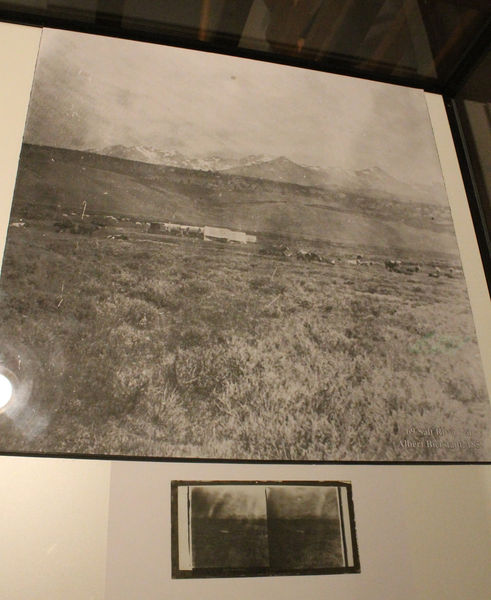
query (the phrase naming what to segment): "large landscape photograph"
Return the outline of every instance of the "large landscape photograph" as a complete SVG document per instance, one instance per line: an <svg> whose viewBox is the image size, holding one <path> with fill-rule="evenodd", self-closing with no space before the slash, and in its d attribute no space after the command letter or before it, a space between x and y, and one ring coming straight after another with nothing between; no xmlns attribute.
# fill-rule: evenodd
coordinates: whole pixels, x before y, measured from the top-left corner
<svg viewBox="0 0 491 600"><path fill-rule="evenodd" d="M418 90L233 57L54 30L44 30L36 68L0 280L0 367L15 387L12 398L0 415L0 452L267 460L366 461L490 461L490 405L461 263L424 95Z"/></svg>

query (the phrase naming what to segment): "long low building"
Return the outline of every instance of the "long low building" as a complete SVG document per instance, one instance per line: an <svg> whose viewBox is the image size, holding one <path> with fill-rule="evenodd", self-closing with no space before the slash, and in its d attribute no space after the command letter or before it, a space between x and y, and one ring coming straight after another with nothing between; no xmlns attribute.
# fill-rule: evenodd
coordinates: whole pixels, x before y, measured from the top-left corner
<svg viewBox="0 0 491 600"><path fill-rule="evenodd" d="M220 241L242 243L244 244L249 243L256 243L256 236L246 234L245 232L232 230L227 228L205 226L203 229L203 239L209 241Z"/></svg>

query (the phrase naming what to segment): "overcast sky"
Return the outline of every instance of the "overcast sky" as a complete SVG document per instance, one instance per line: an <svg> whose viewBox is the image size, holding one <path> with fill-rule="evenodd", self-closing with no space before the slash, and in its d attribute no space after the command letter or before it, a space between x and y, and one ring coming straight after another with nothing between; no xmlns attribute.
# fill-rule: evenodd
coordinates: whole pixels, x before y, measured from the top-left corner
<svg viewBox="0 0 491 600"><path fill-rule="evenodd" d="M247 485L221 485L215 486L191 486L192 500L192 513L195 518L235 518L258 519L266 519L266 505L265 490L263 486Z"/></svg>
<svg viewBox="0 0 491 600"><path fill-rule="evenodd" d="M312 486L285 486L277 487L273 486L268 489L268 514L274 518L288 518L292 519L311 518L338 518L337 492L337 488L332 487Z"/></svg>
<svg viewBox="0 0 491 600"><path fill-rule="evenodd" d="M191 157L213 153L236 157L261 153L272 157L285 156L296 162L312 166L361 169L378 166L400 180L419 183L441 182L441 174L423 93L417 90L268 63L65 31L44 30L25 134L25 142L77 149L100 149L114 144L151 146L163 150L178 150Z"/></svg>

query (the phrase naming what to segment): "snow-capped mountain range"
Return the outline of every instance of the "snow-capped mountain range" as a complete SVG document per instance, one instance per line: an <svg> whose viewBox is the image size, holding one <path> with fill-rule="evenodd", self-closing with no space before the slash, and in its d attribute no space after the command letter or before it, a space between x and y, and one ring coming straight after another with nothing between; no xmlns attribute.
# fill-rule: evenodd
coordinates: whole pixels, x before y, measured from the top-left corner
<svg viewBox="0 0 491 600"><path fill-rule="evenodd" d="M274 158L262 155L249 155L241 158L225 157L218 155L211 155L190 158L178 151L166 151L145 146L134 146L112 145L99 150L90 150L92 153L146 163L203 171L210 171L287 183L318 187L334 190L370 194L378 192L396 197L400 200L442 205L447 201L443 183L419 184L411 184L399 180L378 167L373 167L360 170L351 170L335 167L325 168L300 165L283 156Z"/></svg>
<svg viewBox="0 0 491 600"><path fill-rule="evenodd" d="M268 159L261 155L251 155L240 159L226 158L219 155L209 155L202 157L190 158L178 151L167 151L145 146L134 146L112 145L99 150L88 150L93 153L153 164L205 171L222 171L234 168L238 168L266 160Z"/></svg>

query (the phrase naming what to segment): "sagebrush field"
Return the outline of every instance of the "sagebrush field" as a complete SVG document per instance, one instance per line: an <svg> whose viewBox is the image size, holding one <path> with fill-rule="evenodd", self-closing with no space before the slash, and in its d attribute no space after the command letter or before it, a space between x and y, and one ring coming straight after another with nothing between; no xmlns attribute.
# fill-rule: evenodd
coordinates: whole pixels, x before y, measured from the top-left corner
<svg viewBox="0 0 491 600"><path fill-rule="evenodd" d="M233 246L190 238L152 234L135 224L135 218L84 236L54 229L59 207L45 207L35 213L36 197L17 194L11 222L28 213L23 227L11 227L2 270L1 324L2 354L23 383L24 403L0 416L0 438L2 451L250 459L332 460L489 460L486 442L489 406L462 270L441 260L435 277L435 258L421 254L408 257L421 266L417 272L403 273L385 268L383 251L363 252L363 261L356 259L359 248L316 246L335 263L299 260L262 251L264 245Z"/></svg>

